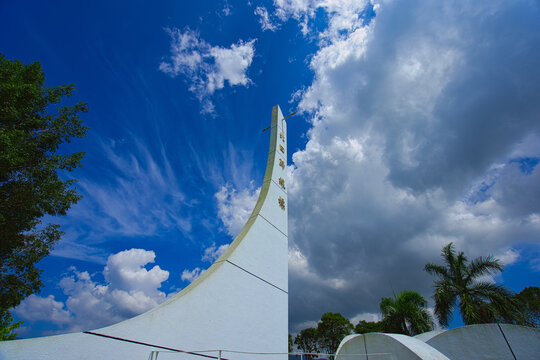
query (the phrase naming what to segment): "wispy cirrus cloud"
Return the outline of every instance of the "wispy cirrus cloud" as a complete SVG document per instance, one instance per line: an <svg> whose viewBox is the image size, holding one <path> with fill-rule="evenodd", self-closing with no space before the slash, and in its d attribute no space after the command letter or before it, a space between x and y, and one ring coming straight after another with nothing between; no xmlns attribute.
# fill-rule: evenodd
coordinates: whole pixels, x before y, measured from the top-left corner
<svg viewBox="0 0 540 360"><path fill-rule="evenodd" d="M126 149L124 144L113 141L102 144L102 149L106 158L109 162L111 177L105 177L101 183L89 182L84 179L80 181L83 192L88 194L98 211L105 216L101 219L110 233L118 232L124 235L150 235L156 232L158 226L172 227L177 226L188 232L191 227L189 221L178 216L178 210L185 201L185 196L181 189L178 181L164 150L156 157L139 141L133 139L134 148Z"/></svg>
<svg viewBox="0 0 540 360"><path fill-rule="evenodd" d="M56 219L67 233L56 247L52 254L57 256L100 263L104 263L109 254L97 245L117 236L128 237L155 236L171 230L179 230L188 237L193 225L188 211L190 204L181 188L180 183L163 147L156 155L133 136L123 141L115 141L111 140L99 142L98 148L104 161L101 168L102 176L94 179L83 178L79 179L79 189L83 197L70 211L66 217Z"/></svg>
<svg viewBox="0 0 540 360"><path fill-rule="evenodd" d="M248 86L251 81L247 75L247 71L252 62L255 51L255 39L246 42L241 40L227 48L208 44L198 33L188 28L182 31L176 28L167 29L167 33L171 36L171 47L168 59L160 63L159 70L174 78L182 73L190 82L189 90L193 92L201 102L203 107L202 113L214 113L214 107L209 98L215 91L224 88L226 82L231 86Z"/></svg>

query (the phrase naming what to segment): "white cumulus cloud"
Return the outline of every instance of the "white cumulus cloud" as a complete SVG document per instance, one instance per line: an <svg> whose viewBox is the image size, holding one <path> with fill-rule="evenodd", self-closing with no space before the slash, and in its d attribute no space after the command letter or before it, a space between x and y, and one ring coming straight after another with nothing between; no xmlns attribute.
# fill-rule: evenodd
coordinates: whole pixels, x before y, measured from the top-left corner
<svg viewBox="0 0 540 360"><path fill-rule="evenodd" d="M271 20L267 9L263 6L259 6L255 8L254 14L259 16L259 22L263 31L269 30L271 31L275 31L278 29L279 25Z"/></svg>
<svg viewBox="0 0 540 360"><path fill-rule="evenodd" d="M323 312L338 311L351 318L377 313L380 299L397 291L412 289L430 298L433 279L422 270L427 261L440 262L440 249L451 241L472 259L478 256L497 255L508 265L519 260L518 244L540 244L538 160L540 135L540 39L536 36L540 31L540 8L533 2L453 1L449 3L413 1L382 1L373 7L368 1L275 1L275 7L282 20L293 19L311 33L310 23L322 9L328 16L328 26L318 34L319 49L309 62L314 75L312 84L292 98L312 121L306 148L293 154L294 166L289 167L290 241L289 267L291 327L319 319ZM366 9L378 13L371 21L365 21L362 15Z"/></svg>
<svg viewBox="0 0 540 360"><path fill-rule="evenodd" d="M214 244L213 245L205 249L203 257L202 256L202 261L213 262L218 258L228 249L229 245L230 244L224 244L218 247Z"/></svg>
<svg viewBox="0 0 540 360"><path fill-rule="evenodd" d="M191 271L186 269L182 272L181 276L181 280L184 281L192 282L198 278L205 270L202 270L198 267L197 267L192 270Z"/></svg>
<svg viewBox="0 0 540 360"><path fill-rule="evenodd" d="M131 249L109 256L106 267L103 272L105 279L114 289L124 291L141 292L154 297L159 297L162 293L158 290L162 282L166 281L169 276L169 272L161 269L157 264L148 271L144 266L150 263L154 263L155 255L154 251L149 251L142 249Z"/></svg>
<svg viewBox="0 0 540 360"><path fill-rule="evenodd" d="M228 184L222 187L215 195L217 201L218 211L218 216L225 226L226 232L233 237L237 235L240 231L252 212L260 192L260 187L255 189L252 182L250 186L239 191L235 189L232 185Z"/></svg>
<svg viewBox="0 0 540 360"><path fill-rule="evenodd" d="M86 271L80 272L74 267L70 268L68 276L61 279L59 286L67 297L65 302L56 301L53 296L43 297L33 295L24 300L14 311L20 317L31 322L43 320L50 321L60 326L62 332L82 331L97 328L115 323L142 313L158 305L166 299L166 294L159 290L162 283L168 279L169 273L156 265L149 270L144 267L148 264L154 262L155 256L154 252L141 249L130 249L109 256L106 266L103 271L105 283L98 282Z"/></svg>
<svg viewBox="0 0 540 360"><path fill-rule="evenodd" d="M204 250L204 253L201 259L204 262L208 262L212 263L228 249L229 244L223 244L218 247L214 242L212 245ZM192 270L184 269L181 275L181 281L193 282L195 280L207 270L196 267Z"/></svg>
<svg viewBox="0 0 540 360"><path fill-rule="evenodd" d="M318 10L323 10L328 15L328 23L326 29L316 36L325 41L330 40L334 40L341 37L345 34L363 26L364 22L364 12L368 6L378 7L378 5L372 5L372 2L368 0L274 0L275 13L282 21L286 21L291 18L297 20L304 35L307 35L313 32L312 26L317 16Z"/></svg>
<svg viewBox="0 0 540 360"><path fill-rule="evenodd" d="M217 90L224 88L226 81L231 86L241 85L248 86L251 81L246 73L252 62L255 51L255 39L246 42L241 40L227 48L208 44L198 33L189 29L182 31L176 28L166 29L171 38L170 56L159 64L159 69L170 76L175 77L181 74L187 77L190 83L190 90L202 101L203 112L213 113L213 103L207 98Z"/></svg>
<svg viewBox="0 0 540 360"><path fill-rule="evenodd" d="M24 319L30 319L33 321L48 321L54 323L52 324L61 325L66 324L72 321L72 315L65 307L64 302L56 301L53 295L50 295L46 297L42 297L32 294L25 299L22 303L13 310L16 315Z"/></svg>

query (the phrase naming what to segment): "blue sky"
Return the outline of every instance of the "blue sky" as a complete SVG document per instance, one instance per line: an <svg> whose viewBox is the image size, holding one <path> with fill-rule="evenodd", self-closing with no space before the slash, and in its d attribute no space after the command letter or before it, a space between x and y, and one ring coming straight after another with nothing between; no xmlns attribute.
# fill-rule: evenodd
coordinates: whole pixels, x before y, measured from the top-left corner
<svg viewBox="0 0 540 360"><path fill-rule="evenodd" d="M41 263L45 288L14 311L15 318L26 320L20 335L28 337L96 328L144 312L187 285L217 257L232 240L254 205L266 164L269 135L260 131L269 124L272 105L280 104L284 114L299 111L288 123L289 159L290 249L289 254L290 332L314 325L324 312L337 310L354 321L377 319L379 298L410 288L430 298L433 280L421 269L427 261L438 261L441 248L451 241L472 257L493 254L507 264L504 272L493 279L515 291L540 284L540 37L539 4L531 1L453 1L442 4L417 1L277 1L271 2L111 2L34 1L0 2L0 51L9 59L41 62L48 86L73 82L78 87L74 99L89 102L90 112L83 117L90 130L86 138L68 145L66 151L87 151L83 167L63 176L77 178L83 199L58 221L66 233L52 254Z"/></svg>

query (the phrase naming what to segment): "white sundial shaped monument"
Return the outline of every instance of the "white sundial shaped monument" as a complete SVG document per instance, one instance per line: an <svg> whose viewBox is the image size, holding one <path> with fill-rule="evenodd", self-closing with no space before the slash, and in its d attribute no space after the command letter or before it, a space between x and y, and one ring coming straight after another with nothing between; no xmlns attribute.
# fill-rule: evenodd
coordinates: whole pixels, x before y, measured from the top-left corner
<svg viewBox="0 0 540 360"><path fill-rule="evenodd" d="M202 360L210 358L237 359L286 360L288 349L288 214L286 170L287 157L286 122L278 105L272 108L269 154L263 184L254 210L239 234L220 258L196 280L170 299L146 313L110 326L86 332L0 342L0 359L157 359L197 359Z"/></svg>

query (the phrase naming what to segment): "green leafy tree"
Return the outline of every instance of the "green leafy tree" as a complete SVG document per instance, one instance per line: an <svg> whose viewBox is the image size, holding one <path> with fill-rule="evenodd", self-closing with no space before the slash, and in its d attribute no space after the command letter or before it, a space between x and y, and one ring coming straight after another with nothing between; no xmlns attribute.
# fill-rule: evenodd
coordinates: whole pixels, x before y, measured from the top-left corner
<svg viewBox="0 0 540 360"><path fill-rule="evenodd" d="M456 306L459 307L464 324L488 323L495 321L502 314L513 313L514 304L511 292L502 286L479 280L480 276L501 272L503 267L499 261L491 256L485 257L479 257L469 262L463 252L456 253L454 246L450 243L442 249L441 255L444 261L444 265L429 263L425 265L425 271L438 277L435 281L435 293L433 297L435 301L435 313L441 326L448 326L449 321Z"/></svg>
<svg viewBox="0 0 540 360"><path fill-rule="evenodd" d="M322 315L321 320L318 324L317 329L319 350L333 355L337 350L344 337L352 333L353 327L349 320L344 317L339 313L333 313L329 312Z"/></svg>
<svg viewBox="0 0 540 360"><path fill-rule="evenodd" d="M410 291L403 291L395 295L394 298L382 298L380 304L380 309L383 317L382 324L385 332L396 333L413 336L433 329L433 320L426 308L427 304L426 299L416 292Z"/></svg>
<svg viewBox="0 0 540 360"><path fill-rule="evenodd" d="M540 287L532 287L528 287L524 289L519 293L513 296L518 304L523 320L523 324L529 326L533 327L540 328Z"/></svg>
<svg viewBox="0 0 540 360"><path fill-rule="evenodd" d="M384 332L384 326L382 322L383 321L375 322L369 322L362 320L361 319L357 325L356 325L354 329L355 333L360 334L370 333L375 332Z"/></svg>
<svg viewBox="0 0 540 360"><path fill-rule="evenodd" d="M13 322L13 319L9 311L4 311L0 316L0 341L9 340L15 339L17 335L15 332L16 329L19 328L23 321Z"/></svg>
<svg viewBox="0 0 540 360"><path fill-rule="evenodd" d="M293 339L291 334L288 334L288 352L289 354L293 352ZM290 359L290 354L289 357Z"/></svg>
<svg viewBox="0 0 540 360"><path fill-rule="evenodd" d="M66 153L65 147L59 148L64 143L68 143L74 138L84 137L87 131L78 114L87 111L87 105L81 102L71 105L61 105L63 99L72 96L74 85L45 86L45 77L38 62L25 65L16 60L10 61L0 54L0 258L0 313L3 319L7 319L7 310L19 304L26 296L39 291L42 286L40 271L35 264L49 254L62 233L57 224L42 224L43 216L65 215L70 206L80 198L74 187L75 180L61 180L58 171L71 171L80 166L83 153Z"/></svg>
<svg viewBox="0 0 540 360"><path fill-rule="evenodd" d="M294 342L301 351L308 354L306 357L307 360L311 360L314 356L309 354L313 353L319 353L318 344L318 336L317 329L313 328L308 328L304 329L295 337Z"/></svg>

